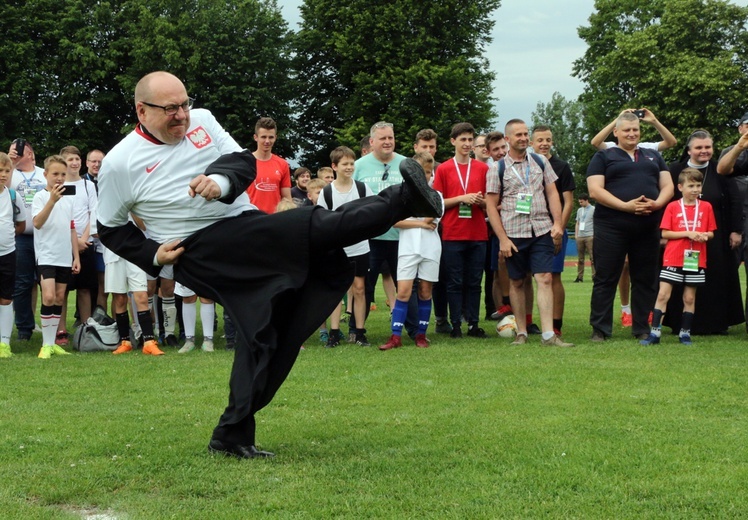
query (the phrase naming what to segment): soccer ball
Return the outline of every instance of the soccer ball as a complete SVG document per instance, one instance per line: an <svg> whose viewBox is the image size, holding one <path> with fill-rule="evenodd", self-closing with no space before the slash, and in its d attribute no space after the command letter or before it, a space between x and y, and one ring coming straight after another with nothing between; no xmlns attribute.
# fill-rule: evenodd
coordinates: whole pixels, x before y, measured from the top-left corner
<svg viewBox="0 0 748 520"><path fill-rule="evenodd" d="M497 324L496 328L497 332L500 337L511 338L515 337L517 330L517 328L515 316L510 314L505 317Z"/></svg>

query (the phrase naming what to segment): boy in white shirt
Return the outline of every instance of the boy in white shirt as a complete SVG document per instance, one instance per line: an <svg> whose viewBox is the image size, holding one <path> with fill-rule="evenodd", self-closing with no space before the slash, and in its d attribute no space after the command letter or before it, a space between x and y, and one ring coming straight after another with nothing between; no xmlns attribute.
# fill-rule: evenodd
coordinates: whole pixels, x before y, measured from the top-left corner
<svg viewBox="0 0 748 520"><path fill-rule="evenodd" d="M432 292L433 284L438 281L441 252L441 240L437 231L438 219L427 217L420 218L412 217L397 223L393 226L400 229L399 238L397 280L397 295L391 317L391 326L392 334L389 340L378 348L383 351L402 347L401 337L415 278L419 278L418 291L418 328L415 338L415 346L426 349L429 345L426 334L432 308ZM435 160L428 152L418 152L413 157L422 167L427 180L430 184Z"/></svg>
<svg viewBox="0 0 748 520"><path fill-rule="evenodd" d="M14 191L7 187L10 180L13 167L11 159L7 154L0 152L0 358L8 358L12 356L10 345L10 337L12 332L14 317L12 303L15 281L16 264L15 243L15 234L24 232L26 223L26 214L23 202L18 200Z"/></svg>
<svg viewBox="0 0 748 520"><path fill-rule="evenodd" d="M373 192L366 184L353 181L353 175L356 157L354 152L349 148L342 146L335 149L331 154L332 169L336 172L336 179L322 190L322 194L319 198L317 204L331 210L335 209L348 202L367 196L372 196ZM346 254L355 267L355 277L352 285L353 303L353 310L357 329L351 331L355 336L355 343L361 346L371 346L365 335L366 331L364 327L366 315L365 282L369 267L369 244L367 239L356 244L344 248ZM331 323L328 340L326 347L334 347L338 345L342 337L339 329L340 317L342 310L340 304L330 317Z"/></svg>
<svg viewBox="0 0 748 520"><path fill-rule="evenodd" d="M76 303L80 322L85 323L92 313L92 294L96 294L98 282L98 273L96 267L96 255L93 236L96 230L91 228L96 220L97 192L94 183L81 177L80 173L82 161L79 149L74 146L66 146L61 149L60 154L67 162L66 185L75 186L76 194L70 198L73 204L75 225L77 236L77 243L80 259L80 271L72 277L68 286L68 291L76 291ZM60 345L66 345L68 341L68 336L66 328L67 306L67 299L65 297L55 342Z"/></svg>
<svg viewBox="0 0 748 520"><path fill-rule="evenodd" d="M66 295L66 289L72 273L78 273L80 268L78 245L78 238L75 228L72 196L64 197L67 164L64 158L58 155L47 157L44 163L44 176L47 181L46 189L35 194L32 205L32 213L34 229L34 245L42 295L41 319L43 341L38 357L42 359L48 359L53 355L70 354L55 343L55 336L60 320L62 305Z"/></svg>

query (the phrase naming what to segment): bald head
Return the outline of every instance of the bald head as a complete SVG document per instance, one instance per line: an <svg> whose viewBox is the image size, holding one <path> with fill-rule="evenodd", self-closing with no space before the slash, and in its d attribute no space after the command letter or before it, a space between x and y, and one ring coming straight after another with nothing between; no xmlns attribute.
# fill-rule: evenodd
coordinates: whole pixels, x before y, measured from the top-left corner
<svg viewBox="0 0 748 520"><path fill-rule="evenodd" d="M190 101L185 87L181 80L172 74L162 71L158 71L145 75L136 85L134 98L137 116L139 121L151 134L164 143L169 144L178 144L185 136L190 124ZM177 108L176 113L172 113L174 108ZM166 110L171 109L171 113Z"/></svg>
<svg viewBox="0 0 748 520"><path fill-rule="evenodd" d="M143 101L148 102L154 96L154 91L170 85L173 87L176 83L184 89L182 82L174 75L164 71L157 71L148 74L139 80L136 86L134 94L134 99L135 103Z"/></svg>

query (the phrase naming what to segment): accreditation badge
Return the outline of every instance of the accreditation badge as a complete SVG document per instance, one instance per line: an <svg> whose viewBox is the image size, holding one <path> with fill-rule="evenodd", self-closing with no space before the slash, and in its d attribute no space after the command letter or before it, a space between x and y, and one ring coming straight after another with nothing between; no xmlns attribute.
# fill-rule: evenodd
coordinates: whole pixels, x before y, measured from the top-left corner
<svg viewBox="0 0 748 520"><path fill-rule="evenodd" d="M516 213L521 214L525 214L529 215L531 212L531 210L533 195L528 193L520 193L518 195L516 207Z"/></svg>
<svg viewBox="0 0 748 520"><path fill-rule="evenodd" d="M684 254L683 271L696 272L699 270L699 259L700 251L694 250L684 250Z"/></svg>
<svg viewBox="0 0 748 520"><path fill-rule="evenodd" d="M459 208L459 218L472 218L472 206L464 203L460 203Z"/></svg>

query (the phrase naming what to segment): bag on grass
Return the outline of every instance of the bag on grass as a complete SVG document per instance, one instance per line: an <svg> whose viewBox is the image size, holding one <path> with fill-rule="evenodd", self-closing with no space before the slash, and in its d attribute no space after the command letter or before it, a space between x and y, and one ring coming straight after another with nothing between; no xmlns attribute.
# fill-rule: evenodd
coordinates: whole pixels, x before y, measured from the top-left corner
<svg viewBox="0 0 748 520"><path fill-rule="evenodd" d="M91 317L75 331L72 342L73 348L78 351L83 352L108 351L114 351L117 347L119 343L119 334L116 323L108 325L103 325Z"/></svg>

